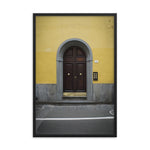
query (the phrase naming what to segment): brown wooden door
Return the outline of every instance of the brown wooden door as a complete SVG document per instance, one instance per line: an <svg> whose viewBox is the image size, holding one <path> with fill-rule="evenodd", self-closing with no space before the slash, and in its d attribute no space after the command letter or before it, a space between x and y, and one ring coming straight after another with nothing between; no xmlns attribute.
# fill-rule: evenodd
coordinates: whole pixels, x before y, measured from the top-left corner
<svg viewBox="0 0 150 150"><path fill-rule="evenodd" d="M81 48L75 46L67 49L64 54L63 61L63 91L66 92L85 92L86 90L86 58L85 54Z"/></svg>

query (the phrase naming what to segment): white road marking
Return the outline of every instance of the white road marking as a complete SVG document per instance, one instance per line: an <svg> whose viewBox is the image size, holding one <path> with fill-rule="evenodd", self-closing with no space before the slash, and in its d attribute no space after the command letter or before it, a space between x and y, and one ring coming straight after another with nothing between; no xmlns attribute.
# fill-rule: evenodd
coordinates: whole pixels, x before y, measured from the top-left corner
<svg viewBox="0 0 150 150"><path fill-rule="evenodd" d="M114 110L111 110L108 112L112 115L114 115Z"/></svg>
<svg viewBox="0 0 150 150"><path fill-rule="evenodd" d="M36 120L94 120L107 119L114 119L114 117L112 116L109 116L105 117L92 117L78 118L36 118Z"/></svg>

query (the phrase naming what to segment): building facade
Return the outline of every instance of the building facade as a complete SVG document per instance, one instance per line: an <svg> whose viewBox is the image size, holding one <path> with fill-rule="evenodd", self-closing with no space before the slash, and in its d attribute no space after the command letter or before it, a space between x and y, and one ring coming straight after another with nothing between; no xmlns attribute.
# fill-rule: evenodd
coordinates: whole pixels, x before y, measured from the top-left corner
<svg viewBox="0 0 150 150"><path fill-rule="evenodd" d="M112 103L114 99L114 16L36 16L36 97L37 101L42 102L62 102L66 100L66 99L70 101L75 97L75 101L82 101L93 102ZM72 96L66 96L70 94Z"/></svg>

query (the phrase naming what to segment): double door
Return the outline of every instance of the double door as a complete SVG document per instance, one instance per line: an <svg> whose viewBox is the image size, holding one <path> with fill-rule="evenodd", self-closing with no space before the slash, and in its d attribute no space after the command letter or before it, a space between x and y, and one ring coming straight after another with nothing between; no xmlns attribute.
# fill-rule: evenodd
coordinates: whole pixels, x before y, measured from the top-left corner
<svg viewBox="0 0 150 150"><path fill-rule="evenodd" d="M67 49L64 54L63 61L63 91L66 92L85 92L86 90L86 56L84 52L80 47L74 46Z"/></svg>

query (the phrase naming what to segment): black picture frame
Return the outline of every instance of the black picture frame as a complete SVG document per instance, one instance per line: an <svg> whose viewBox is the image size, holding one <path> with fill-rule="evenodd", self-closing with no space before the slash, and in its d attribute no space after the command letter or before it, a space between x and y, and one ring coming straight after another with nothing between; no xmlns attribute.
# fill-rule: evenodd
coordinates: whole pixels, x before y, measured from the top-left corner
<svg viewBox="0 0 150 150"><path fill-rule="evenodd" d="M117 13L33 13L33 137L117 137ZM53 134L48 135L48 134L45 135L41 134L43 135L36 134L36 107L35 109L36 101L36 16L114 16L114 134L112 135L77 135L61 135L63 134L57 135L51 135Z"/></svg>

